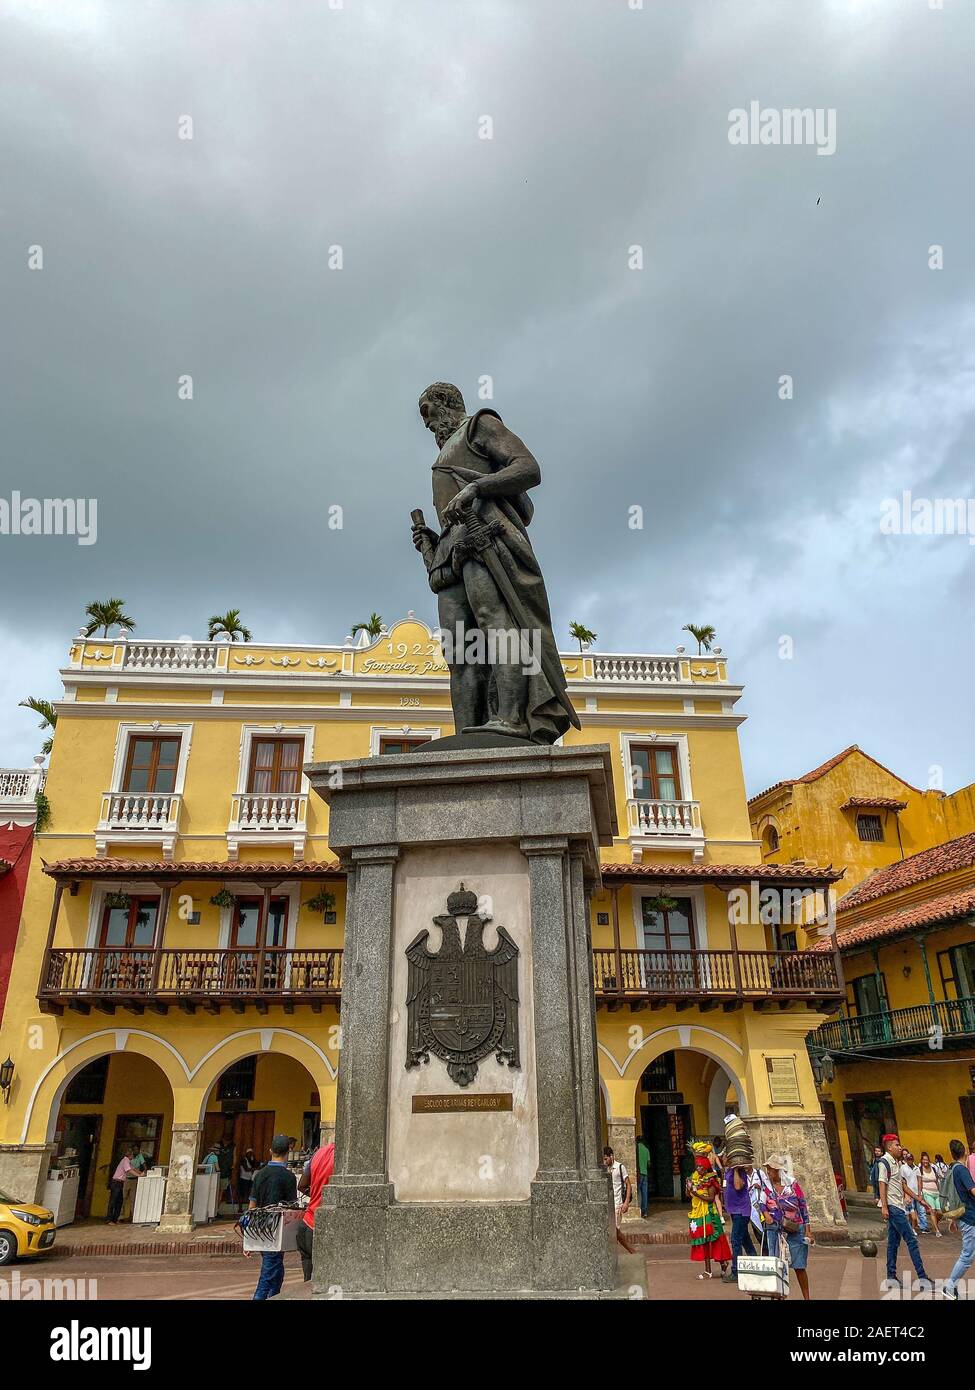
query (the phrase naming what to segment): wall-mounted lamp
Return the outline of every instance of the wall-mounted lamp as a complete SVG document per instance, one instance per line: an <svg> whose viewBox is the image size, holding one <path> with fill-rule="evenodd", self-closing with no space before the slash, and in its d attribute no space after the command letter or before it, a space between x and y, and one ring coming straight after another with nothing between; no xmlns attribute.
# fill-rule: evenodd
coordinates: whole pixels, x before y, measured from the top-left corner
<svg viewBox="0 0 975 1390"><path fill-rule="evenodd" d="M5 1105L9 1103L9 1094L14 1075L14 1064L12 1060L9 1056L0 1066L0 1091L2 1091Z"/></svg>
<svg viewBox="0 0 975 1390"><path fill-rule="evenodd" d="M835 1066L832 1058L828 1052L811 1056L811 1066L817 1086L831 1083L835 1076Z"/></svg>
<svg viewBox="0 0 975 1390"><path fill-rule="evenodd" d="M909 979L912 973L912 966L908 964L908 965L903 966L902 971L903 976L905 979Z"/></svg>

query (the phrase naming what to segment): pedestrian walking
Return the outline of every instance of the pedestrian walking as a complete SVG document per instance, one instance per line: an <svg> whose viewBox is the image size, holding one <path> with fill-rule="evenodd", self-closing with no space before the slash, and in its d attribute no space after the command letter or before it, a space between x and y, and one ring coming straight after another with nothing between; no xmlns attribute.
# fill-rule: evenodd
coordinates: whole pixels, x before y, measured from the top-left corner
<svg viewBox="0 0 975 1390"><path fill-rule="evenodd" d="M940 1179L936 1167L931 1163L930 1156L926 1151L922 1151L915 1174L917 1181L917 1189L921 1197L927 1204L935 1236L940 1239L942 1234L939 1228L941 1206L940 1189Z"/></svg>
<svg viewBox="0 0 975 1390"><path fill-rule="evenodd" d="M965 1160L965 1144L961 1141L953 1138L948 1147L954 1163L950 1171L960 1203L964 1205L964 1212L957 1218L962 1239L961 1252L942 1290L943 1296L952 1301L958 1301L957 1284L975 1261L975 1180Z"/></svg>
<svg viewBox="0 0 975 1390"><path fill-rule="evenodd" d="M285 1203L294 1203L297 1199L297 1179L286 1163L291 1140L285 1135L276 1135L271 1142L269 1162L256 1173L252 1187L249 1210ZM280 1293L284 1280L284 1254L280 1251L262 1253L261 1273L253 1297L255 1301L266 1301Z"/></svg>
<svg viewBox="0 0 975 1390"><path fill-rule="evenodd" d="M949 1170L949 1166L945 1161L941 1153L936 1153L934 1163L934 1168L940 1182Z"/></svg>
<svg viewBox="0 0 975 1390"><path fill-rule="evenodd" d="M695 1141L691 1145L695 1166L694 1174L686 1180L686 1194L690 1201L690 1210L688 1214L691 1254L691 1260L704 1263L704 1271L698 1275L699 1280L713 1278L712 1260L718 1260L723 1276L732 1262L732 1251L725 1234L720 1205L721 1180L713 1162L713 1147L709 1141Z"/></svg>
<svg viewBox="0 0 975 1390"><path fill-rule="evenodd" d="M219 1170L219 1154L220 1146L219 1141L214 1140L208 1149L206 1154L203 1159L202 1164L205 1173L209 1175Z"/></svg>
<svg viewBox="0 0 975 1390"><path fill-rule="evenodd" d="M869 1174L869 1179L878 1208L881 1205L879 1187L879 1178L880 1162L883 1156L883 1147L880 1145L875 1145L873 1151L873 1160Z"/></svg>
<svg viewBox="0 0 975 1390"><path fill-rule="evenodd" d="M902 1239L906 1245L919 1280L929 1282L924 1266L918 1242L907 1213L906 1202L915 1198L917 1194L905 1187L902 1165L903 1150L895 1133L883 1136L884 1153L880 1166L879 1183L881 1206L884 1219L888 1224L886 1277L888 1281L896 1281L898 1277L896 1264L899 1247Z"/></svg>
<svg viewBox="0 0 975 1390"><path fill-rule="evenodd" d="M729 1282L737 1279L738 1270L737 1265L739 1255L743 1253L750 1256L756 1254L750 1232L752 1213L752 1202L751 1197L753 1168L733 1167L726 1170L724 1188L724 1210L731 1219L731 1242L732 1260L730 1272L721 1276Z"/></svg>
<svg viewBox="0 0 975 1390"><path fill-rule="evenodd" d="M320 1204L324 1186L328 1184L334 1170L334 1143L329 1143L315 1151L306 1164L297 1184L298 1192L309 1192L309 1202L296 1236L297 1246L301 1256L304 1282L310 1281L313 1271L313 1239L315 1223L315 1214Z"/></svg>
<svg viewBox="0 0 975 1390"><path fill-rule="evenodd" d="M614 1202L617 1240L630 1253L634 1253L633 1249L623 1237L620 1230L622 1218L628 1210L632 1199L632 1184L625 1165L615 1159L613 1149L608 1145L603 1148L603 1164L609 1170Z"/></svg>
<svg viewBox="0 0 975 1390"><path fill-rule="evenodd" d="M760 1200L765 1224L765 1246L770 1254L777 1255L785 1248L788 1254L788 1262L795 1273L804 1300L810 1300L810 1293L807 1269L809 1247L813 1243L807 1200L798 1179L787 1174L787 1158L780 1154L773 1154L766 1159Z"/></svg>
<svg viewBox="0 0 975 1390"><path fill-rule="evenodd" d="M259 1166L253 1148L248 1148L241 1159L238 1176L238 1198L240 1211L246 1209L250 1200L253 1181Z"/></svg>
<svg viewBox="0 0 975 1390"><path fill-rule="evenodd" d="M906 1149L902 1151L901 1170L905 1185L905 1209L915 1233L927 1234L929 1229L924 1205L918 1200L919 1184L917 1169L912 1153Z"/></svg>
<svg viewBox="0 0 975 1390"><path fill-rule="evenodd" d="M641 1217L646 1220L648 1213L648 1196L650 1152L642 1135L637 1141L636 1148L637 1170L638 1179L637 1188Z"/></svg>

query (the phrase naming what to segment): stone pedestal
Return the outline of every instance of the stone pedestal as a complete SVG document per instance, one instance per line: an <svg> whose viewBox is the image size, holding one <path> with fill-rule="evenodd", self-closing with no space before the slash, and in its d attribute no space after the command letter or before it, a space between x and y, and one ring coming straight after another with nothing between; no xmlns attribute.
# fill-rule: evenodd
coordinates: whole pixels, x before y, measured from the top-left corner
<svg viewBox="0 0 975 1390"><path fill-rule="evenodd" d="M752 1139L756 1163L760 1166L769 1155L779 1153L790 1159L792 1172L799 1182L806 1197L813 1230L844 1232L846 1225L835 1181L822 1115L793 1117L774 1116L742 1117Z"/></svg>
<svg viewBox="0 0 975 1390"><path fill-rule="evenodd" d="M411 753L305 768L313 787L330 805L329 843L349 868L342 1003L343 1042L337 1093L335 1174L324 1192L315 1239L315 1293L322 1297L511 1296L608 1295L615 1288L616 1252L612 1198L601 1156L588 896L599 880L598 845L610 842L615 829L608 747L437 750L435 743ZM479 898L484 948L490 955L504 930L517 948L517 1065L491 1050L465 1085L453 1080L440 1056L407 1068L413 1036L408 999L415 982L405 951L425 929L429 953L439 953L448 897L463 884Z"/></svg>
<svg viewBox="0 0 975 1390"><path fill-rule="evenodd" d="M169 1168L169 1173L166 1184L163 1211L157 1230L164 1233L188 1232L194 1229L193 1210L193 1192L202 1126L197 1123L173 1124Z"/></svg>
<svg viewBox="0 0 975 1390"><path fill-rule="evenodd" d="M43 1205L44 1188L56 1147L53 1143L42 1144L0 1145L0 1190L25 1203Z"/></svg>

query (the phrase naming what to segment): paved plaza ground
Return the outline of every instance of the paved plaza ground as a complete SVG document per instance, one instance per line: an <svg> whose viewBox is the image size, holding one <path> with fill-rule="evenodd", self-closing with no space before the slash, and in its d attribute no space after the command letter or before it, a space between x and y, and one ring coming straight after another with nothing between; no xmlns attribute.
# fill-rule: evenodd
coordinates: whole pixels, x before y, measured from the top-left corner
<svg viewBox="0 0 975 1390"><path fill-rule="evenodd" d="M96 1280L98 1300L245 1300L251 1298L259 1272L259 1259L243 1257L231 1223L203 1228L189 1236L162 1242L151 1232L129 1226L107 1227L101 1222L67 1228L59 1234L59 1244L50 1256L3 1269L0 1277L9 1280L15 1268L22 1278ZM697 1279L702 1266L691 1262L686 1244L638 1243L634 1255L620 1250L620 1286L636 1301L746 1301L735 1285ZM810 1252L809 1275L813 1300L882 1301L881 1281L885 1278L884 1246L881 1241L877 1259L864 1258L856 1244L816 1244ZM944 1280L957 1257L960 1243L956 1235L921 1237L921 1247L928 1272L934 1280ZM310 1298L310 1286L303 1284L298 1254L287 1254L284 1297L289 1300ZM631 1223L626 1234L633 1236L645 1226L676 1226L676 1213L649 1223ZM912 1271L903 1246L898 1268L902 1274ZM149 1242L169 1247L154 1254L139 1253ZM102 1241L112 1242L111 1253L88 1253ZM975 1267L968 1293L975 1302ZM794 1281L790 1299L801 1298Z"/></svg>

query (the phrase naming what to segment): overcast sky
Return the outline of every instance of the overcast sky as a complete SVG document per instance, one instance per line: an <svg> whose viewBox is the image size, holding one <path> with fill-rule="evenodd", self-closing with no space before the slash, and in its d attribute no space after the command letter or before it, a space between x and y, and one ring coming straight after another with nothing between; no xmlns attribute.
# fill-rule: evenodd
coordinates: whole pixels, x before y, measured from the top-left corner
<svg viewBox="0 0 975 1390"><path fill-rule="evenodd" d="M0 765L28 764L41 736L20 697L61 694L56 672L90 599L122 596L143 637L204 636L208 615L235 606L259 639L340 642L356 619L436 613L409 535L409 510L430 505L431 438L418 423L416 397L431 379L455 380L473 408L490 403L535 452L544 470L533 529L562 645L571 619L596 629L600 650L673 652L685 622L712 622L744 693L742 742L750 794L855 742L923 787L937 766L948 790L975 779L973 603L975 548L966 537L881 534L885 498L975 497L975 180L972 176L974 7L962 0L768 0L499 0L155 0L0 3L0 387L4 399L0 495L98 498L98 544L81 547L70 537L0 537ZM836 147L729 144L729 111L750 105L835 109ZM327 529L328 508L344 507L344 529ZM28 270L28 247L43 247L43 270ZM494 400L477 400L481 377L493 378ZM943 270L929 269L930 246L943 245ZM194 399L179 400L179 377L190 374ZM784 374L794 377L794 399L779 399ZM644 508L643 530L630 529L631 507Z"/></svg>

